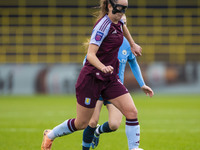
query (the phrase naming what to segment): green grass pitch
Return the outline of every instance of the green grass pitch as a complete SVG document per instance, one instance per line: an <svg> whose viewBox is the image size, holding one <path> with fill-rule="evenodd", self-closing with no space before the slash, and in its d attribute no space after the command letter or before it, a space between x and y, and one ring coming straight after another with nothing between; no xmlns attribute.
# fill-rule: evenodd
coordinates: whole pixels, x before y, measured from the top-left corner
<svg viewBox="0 0 200 150"><path fill-rule="evenodd" d="M139 118L141 129L141 138L140 147L146 150L171 150L169 149L178 150L200 150L200 95L156 95L152 98L149 98L140 94L132 95L139 112ZM42 131L47 128L52 128L67 119L75 117L76 113L76 101L75 96L66 95L58 96L37 96L0 96L0 150L39 150L42 140ZM101 135L100 143L96 150L128 150L127 141L125 133L125 118L123 118L122 124L116 132ZM75 132L77 133L55 139L52 150L81 150L82 135L82 131ZM99 124L101 124L107 121L108 115L106 108L104 106L101 113Z"/></svg>

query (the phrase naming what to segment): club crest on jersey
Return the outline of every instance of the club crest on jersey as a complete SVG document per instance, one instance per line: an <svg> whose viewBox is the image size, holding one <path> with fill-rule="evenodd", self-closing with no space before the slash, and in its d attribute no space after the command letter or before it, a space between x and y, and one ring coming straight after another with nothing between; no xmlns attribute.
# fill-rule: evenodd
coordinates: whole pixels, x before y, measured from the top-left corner
<svg viewBox="0 0 200 150"><path fill-rule="evenodd" d="M127 51L125 50L123 50L122 53L123 55L127 55Z"/></svg>
<svg viewBox="0 0 200 150"><path fill-rule="evenodd" d="M96 41L101 41L102 38L104 34L101 32L97 31L95 38Z"/></svg>
<svg viewBox="0 0 200 150"><path fill-rule="evenodd" d="M85 99L85 103L86 105L90 105L91 102L91 98L87 98L87 96Z"/></svg>

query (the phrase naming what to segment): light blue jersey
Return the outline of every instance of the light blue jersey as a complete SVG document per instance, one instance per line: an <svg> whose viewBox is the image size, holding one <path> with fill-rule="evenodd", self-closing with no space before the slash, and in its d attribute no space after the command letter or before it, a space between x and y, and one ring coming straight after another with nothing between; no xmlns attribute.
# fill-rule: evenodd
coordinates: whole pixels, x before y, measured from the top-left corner
<svg viewBox="0 0 200 150"><path fill-rule="evenodd" d="M119 68L119 72L118 74L120 79L123 84L124 82L124 74L127 61L128 61L128 62L135 77L141 88L144 84L145 85L141 72L140 68L137 62L136 58L132 52L131 49L130 45L127 39L124 36L123 42L119 50L118 55L119 63L120 61Z"/></svg>
<svg viewBox="0 0 200 150"><path fill-rule="evenodd" d="M124 77L125 69L127 61L129 62L130 61L134 59L136 59L132 52L131 53L131 48L129 43L127 39L124 36L123 41L123 42L120 48L118 53L119 67L119 72L118 74L120 79L123 84L124 82Z"/></svg>
<svg viewBox="0 0 200 150"><path fill-rule="evenodd" d="M145 85L141 72L140 68L137 62L136 58L132 52L131 49L130 45L127 39L124 36L123 42L120 48L118 53L119 65L119 72L118 74L120 79L123 84L124 82L124 74L127 61L128 61L128 62L135 77L137 81L141 88L144 84ZM86 57L85 55L85 58L83 62L83 66L85 64L86 60L87 55Z"/></svg>

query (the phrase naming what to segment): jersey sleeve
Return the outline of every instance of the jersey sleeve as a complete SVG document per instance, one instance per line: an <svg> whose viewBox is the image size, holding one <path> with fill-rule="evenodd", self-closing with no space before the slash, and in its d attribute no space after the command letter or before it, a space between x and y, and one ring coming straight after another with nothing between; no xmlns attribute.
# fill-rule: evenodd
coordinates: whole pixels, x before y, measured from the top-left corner
<svg viewBox="0 0 200 150"><path fill-rule="evenodd" d="M136 58L133 59L128 61L131 69L137 81L141 88L143 85L145 85L144 79L143 79L141 71L136 59Z"/></svg>
<svg viewBox="0 0 200 150"><path fill-rule="evenodd" d="M111 24L109 19L105 17L103 18L97 23L92 32L91 38L90 40L90 44L94 44L100 46L104 39L108 34L110 27Z"/></svg>
<svg viewBox="0 0 200 150"><path fill-rule="evenodd" d="M129 54L128 59L128 61L135 59L135 56L132 52L130 46L128 49Z"/></svg>

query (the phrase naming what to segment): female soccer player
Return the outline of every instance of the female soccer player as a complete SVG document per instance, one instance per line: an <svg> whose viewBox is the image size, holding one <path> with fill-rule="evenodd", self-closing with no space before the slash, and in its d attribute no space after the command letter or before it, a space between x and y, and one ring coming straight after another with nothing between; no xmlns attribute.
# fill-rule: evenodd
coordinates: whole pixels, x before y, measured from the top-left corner
<svg viewBox="0 0 200 150"><path fill-rule="evenodd" d="M122 16L127 8L128 4L128 0L101 0L104 4L100 16L102 17L95 25L92 33L90 42L87 54L87 60L79 75L76 85L77 109L77 114L76 118L66 120L62 123L51 130L45 130L41 147L42 150L51 150L52 143L55 138L73 133L74 131L81 130L86 128L93 114L96 102L101 94L104 100L110 100L114 106L118 108L127 119L126 124L127 135L129 140L129 150L136 150L138 146L135 145L135 140L137 140L138 128L135 128L137 117L137 110L131 97L128 91L120 81L117 74L118 73L119 65L118 59L117 57L119 48L123 41L123 33L128 40L131 46L131 49L135 55L141 55L141 49L133 40L126 26L120 21ZM88 141L89 144L83 145L82 150L89 150L91 141Z"/></svg>
<svg viewBox="0 0 200 150"><path fill-rule="evenodd" d="M84 130L83 139L83 145L90 139L91 141L92 136L90 135L94 134L93 140L91 144L92 148L96 148L99 142L99 137L101 133L108 133L114 131L116 131L119 127L121 123L122 117L122 113L114 106L109 102L107 101L103 101L102 97L100 97L96 104L95 110L87 128ZM134 75L142 90L148 95L148 93L151 97L152 95L153 90L149 87L145 85L140 69L140 68L137 62L136 58L131 51L130 45L126 38L124 36L123 42L120 48L119 49L118 55L119 63L119 72L118 74L120 79L123 84L124 80L124 73L126 65L127 60L128 61L132 71ZM96 127L98 122L101 109L103 102L106 107L107 107L109 115L109 120L102 125L97 127L97 130ZM122 19L125 25L126 25L126 17L127 16L123 15ZM86 59L85 57L83 65L85 63ZM95 131L93 130L96 129Z"/></svg>

